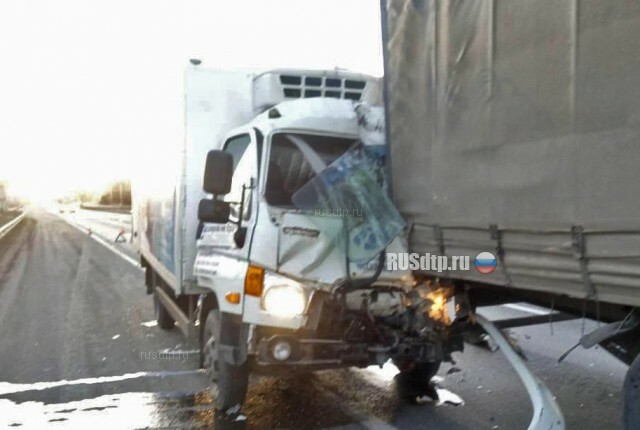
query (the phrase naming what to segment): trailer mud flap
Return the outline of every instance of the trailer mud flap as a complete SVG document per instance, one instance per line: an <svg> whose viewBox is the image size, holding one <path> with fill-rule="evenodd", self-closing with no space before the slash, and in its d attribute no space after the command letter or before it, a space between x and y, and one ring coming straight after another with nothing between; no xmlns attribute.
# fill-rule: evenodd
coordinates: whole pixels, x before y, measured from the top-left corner
<svg viewBox="0 0 640 430"><path fill-rule="evenodd" d="M528 430L565 430L565 422L561 411L552 394L549 390L529 369L523 360L503 334L491 321L480 315L475 315L476 320L493 339L512 366L522 381L528 393L532 403L533 409L533 417L528 427Z"/></svg>

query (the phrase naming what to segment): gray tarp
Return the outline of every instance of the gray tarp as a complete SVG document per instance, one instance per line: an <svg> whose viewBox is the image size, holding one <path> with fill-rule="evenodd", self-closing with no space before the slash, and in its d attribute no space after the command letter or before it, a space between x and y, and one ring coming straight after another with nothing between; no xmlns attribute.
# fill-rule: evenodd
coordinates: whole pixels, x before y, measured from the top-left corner
<svg viewBox="0 0 640 430"><path fill-rule="evenodd" d="M387 0L386 9L387 34L385 48L394 201L413 227L410 237L411 251L475 256L479 251L503 252L503 258L491 276L465 271L452 276L531 290L543 290L623 304L640 305L640 45L640 1L625 0Z"/></svg>

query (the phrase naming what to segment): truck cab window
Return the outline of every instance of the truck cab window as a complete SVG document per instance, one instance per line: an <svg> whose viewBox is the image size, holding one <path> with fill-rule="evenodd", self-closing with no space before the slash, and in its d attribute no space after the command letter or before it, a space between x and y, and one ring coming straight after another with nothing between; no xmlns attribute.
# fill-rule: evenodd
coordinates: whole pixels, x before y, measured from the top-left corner
<svg viewBox="0 0 640 430"><path fill-rule="evenodd" d="M267 180L265 192L265 199L269 205L281 207L293 207L292 196L304 185L316 176L312 166L303 153L288 137L286 133L273 134L267 174ZM354 139L326 136L295 134L291 134L304 141L320 158L327 166L346 152L357 141Z"/></svg>
<svg viewBox="0 0 640 430"><path fill-rule="evenodd" d="M224 201L240 203L242 197L242 189L243 185L249 187L256 168L256 148L252 143L250 134L244 134L230 138L226 143L224 149L232 155L233 159L233 173L230 193L225 196ZM251 196L252 190L246 188L243 209L243 219L248 221L251 217ZM231 219L238 219L239 215L240 205L236 204L231 206Z"/></svg>

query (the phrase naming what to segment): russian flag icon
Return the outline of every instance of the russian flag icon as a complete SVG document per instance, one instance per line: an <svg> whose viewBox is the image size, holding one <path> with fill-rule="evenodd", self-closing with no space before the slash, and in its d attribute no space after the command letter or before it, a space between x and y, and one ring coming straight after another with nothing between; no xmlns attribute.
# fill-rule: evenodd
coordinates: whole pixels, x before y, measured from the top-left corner
<svg viewBox="0 0 640 430"><path fill-rule="evenodd" d="M492 253L488 252L481 252L475 257L474 262L474 266L479 273L486 274L490 274L495 270L497 266L497 262L496 258Z"/></svg>

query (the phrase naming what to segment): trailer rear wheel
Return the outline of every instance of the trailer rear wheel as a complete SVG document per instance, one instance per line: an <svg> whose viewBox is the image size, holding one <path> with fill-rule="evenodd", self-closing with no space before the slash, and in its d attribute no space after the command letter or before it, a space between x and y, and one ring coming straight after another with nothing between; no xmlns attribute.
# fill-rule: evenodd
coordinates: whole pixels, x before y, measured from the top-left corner
<svg viewBox="0 0 640 430"><path fill-rule="evenodd" d="M627 430L640 429L640 355L638 355L631 364L626 375L623 387L624 407L623 416L624 428Z"/></svg>
<svg viewBox="0 0 640 430"><path fill-rule="evenodd" d="M427 395L431 397L435 396L434 390L430 383L431 379L435 376L439 369L441 362L430 362L428 363L415 363L408 366L398 366L401 371L396 377L395 384L398 395L401 399L410 403L416 403L416 398Z"/></svg>
<svg viewBox="0 0 640 430"><path fill-rule="evenodd" d="M154 302L155 314L156 320L158 325L161 329L166 330L172 329L175 325L175 321L163 304L160 301L157 295L154 290Z"/></svg>
<svg viewBox="0 0 640 430"><path fill-rule="evenodd" d="M211 391L214 398L216 409L221 410L227 410L236 406L241 406L244 402L248 388L249 372L247 363L237 366L226 362L221 356L219 352L219 341L222 329L220 310L214 309L207 314L204 327L203 346L203 364L209 375L212 385Z"/></svg>

